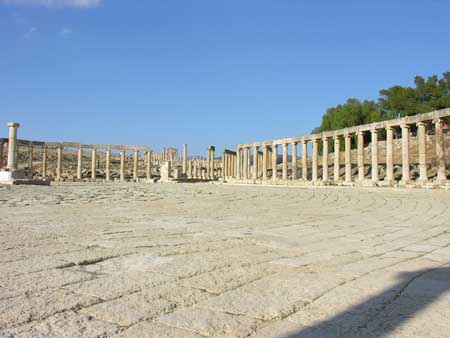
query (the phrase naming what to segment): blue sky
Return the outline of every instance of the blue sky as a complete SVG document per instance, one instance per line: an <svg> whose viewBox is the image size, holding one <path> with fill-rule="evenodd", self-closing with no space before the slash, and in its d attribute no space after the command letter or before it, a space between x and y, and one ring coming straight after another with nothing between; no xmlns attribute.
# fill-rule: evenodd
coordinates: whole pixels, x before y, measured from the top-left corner
<svg viewBox="0 0 450 338"><path fill-rule="evenodd" d="M378 90L397 84L410 85L415 75L441 74L450 70L450 27L448 20L450 1L386 0L369 1L231 0L177 0L0 0L0 134L7 135L6 122L13 121L21 122L20 137L39 140L148 145L155 149L188 143L190 153L204 154L208 145L213 144L219 149L234 148L239 143L303 135L320 125L322 115L328 107L344 102L348 97L377 98Z"/></svg>

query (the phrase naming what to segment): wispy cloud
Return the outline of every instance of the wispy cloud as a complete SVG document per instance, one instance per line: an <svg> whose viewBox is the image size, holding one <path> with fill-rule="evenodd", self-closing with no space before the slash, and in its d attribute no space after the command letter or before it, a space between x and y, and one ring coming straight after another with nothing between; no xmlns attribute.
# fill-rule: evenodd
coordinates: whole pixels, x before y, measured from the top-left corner
<svg viewBox="0 0 450 338"><path fill-rule="evenodd" d="M75 7L84 8L95 7L101 4L102 0L0 0L0 3L4 4L13 5L33 5L37 6L56 7Z"/></svg>
<svg viewBox="0 0 450 338"><path fill-rule="evenodd" d="M60 36L64 39L69 39L72 35L73 32L72 29L68 28L62 28L59 33Z"/></svg>
<svg viewBox="0 0 450 338"><path fill-rule="evenodd" d="M38 31L36 27L31 27L24 35L24 37L25 39L29 39L33 37L37 32Z"/></svg>

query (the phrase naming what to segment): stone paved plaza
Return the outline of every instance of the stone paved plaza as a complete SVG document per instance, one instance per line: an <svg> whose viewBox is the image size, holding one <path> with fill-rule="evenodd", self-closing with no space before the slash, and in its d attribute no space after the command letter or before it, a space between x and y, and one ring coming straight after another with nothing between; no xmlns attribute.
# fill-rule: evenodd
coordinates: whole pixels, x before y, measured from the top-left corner
<svg viewBox="0 0 450 338"><path fill-rule="evenodd" d="M30 186L0 187L0 337L231 337L330 337L428 337L450 337L450 193L443 190L332 187L324 188L300 188L222 185L216 184L102 184L65 183L48 187Z"/></svg>

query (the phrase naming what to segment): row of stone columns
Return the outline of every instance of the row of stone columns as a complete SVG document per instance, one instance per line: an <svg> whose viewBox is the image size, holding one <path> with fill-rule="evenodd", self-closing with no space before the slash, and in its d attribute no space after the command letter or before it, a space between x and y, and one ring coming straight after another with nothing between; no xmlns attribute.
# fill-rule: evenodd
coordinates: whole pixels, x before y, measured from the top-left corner
<svg viewBox="0 0 450 338"><path fill-rule="evenodd" d="M262 180L268 180L267 167L268 150L272 149L272 179L275 183L279 179L277 174L278 156L278 147L282 146L282 165L281 180L288 180L288 147L290 143L292 149L291 164L292 171L291 180L297 180L297 141L293 142L284 142L280 144L243 146L238 148L236 154L237 171L235 176L237 179L252 180L258 179L259 153L259 148L262 147ZM301 140L302 146L302 180L308 180L308 142L312 142L312 155L311 180L315 182L319 181L318 174L319 162L318 164L319 145L322 145L322 182L329 182L328 170L329 166L329 136ZM366 132L370 132L371 138L371 181L377 183L379 179L378 133L380 128L374 128L369 131L363 130L356 132L357 148L357 182L366 181L364 166L364 137ZM344 182L352 184L351 142L353 134L348 132L343 134L334 136L334 150L333 181L337 183L340 179L340 152L341 138L344 138L344 151L345 171ZM433 120L435 128L435 136L437 167L437 181L446 181L446 163L444 145L443 122L442 118ZM427 172L426 133L427 122L421 121L416 123L417 129L420 181L424 182L428 181ZM402 138L402 177L401 182L406 184L411 181L410 172L409 145L410 129L411 125L405 123L400 125ZM386 175L384 180L391 184L394 180L393 165L393 126L385 126L386 138ZM253 175L250 176L250 151L251 147L253 151Z"/></svg>
<svg viewBox="0 0 450 338"><path fill-rule="evenodd" d="M105 177L106 181L111 181L111 155L112 149L107 147L105 158ZM56 180L61 180L63 164L62 163L62 157L63 147L59 146L56 149L57 155ZM97 178L97 148L91 148L91 179L94 180ZM126 155L126 150L122 149L120 152L120 167L119 171L120 181L125 181ZM137 180L139 177L139 150L133 149L133 180ZM152 151L145 151L146 157L145 159L146 163L146 178L151 180L152 162ZM82 165L83 147L79 147L77 153L77 179L82 179ZM45 179L47 175L47 147L44 147L43 156L43 170L42 175Z"/></svg>
<svg viewBox="0 0 450 338"><path fill-rule="evenodd" d="M8 152L8 162L6 167L10 172L18 169L17 155L18 151L17 129L19 128L19 123L9 123ZM57 156L55 179L62 180L63 162L63 146L59 145L55 147ZM48 161L48 152L49 146L43 144L42 149L42 177L47 179L48 169L47 171ZM97 146L91 149L91 179L96 180L97 158ZM106 151L105 177L107 182L111 180L111 148L107 148ZM133 179L136 180L139 178L138 166L139 156L139 150L133 148ZM77 168L76 175L77 179L82 179L82 165L83 147L78 147L77 156ZM120 180L125 181L125 170L126 150L121 148L120 155ZM151 179L152 159L152 151L146 150L146 175L147 179ZM32 173L34 153L34 144L30 142L29 147L28 166ZM1 163L3 163L3 143L0 145ZM42 144L40 142L36 144Z"/></svg>
<svg viewBox="0 0 450 338"><path fill-rule="evenodd" d="M236 173L236 152L228 150L224 150L222 156L222 178L228 179L227 178L235 177Z"/></svg>

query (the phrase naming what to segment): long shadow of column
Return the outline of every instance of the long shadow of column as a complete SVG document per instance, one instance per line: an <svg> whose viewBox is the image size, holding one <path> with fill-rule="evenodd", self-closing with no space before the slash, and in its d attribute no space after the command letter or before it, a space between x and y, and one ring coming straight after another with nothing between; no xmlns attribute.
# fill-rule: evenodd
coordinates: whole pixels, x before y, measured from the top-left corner
<svg viewBox="0 0 450 338"><path fill-rule="evenodd" d="M401 325L434 302L444 293L450 290L450 267L427 269L399 274L399 282L392 287L375 296L340 313L327 320L323 321L311 326L307 326L298 332L291 334L284 338L379 338L386 337ZM450 338L450 332L447 333Z"/></svg>

